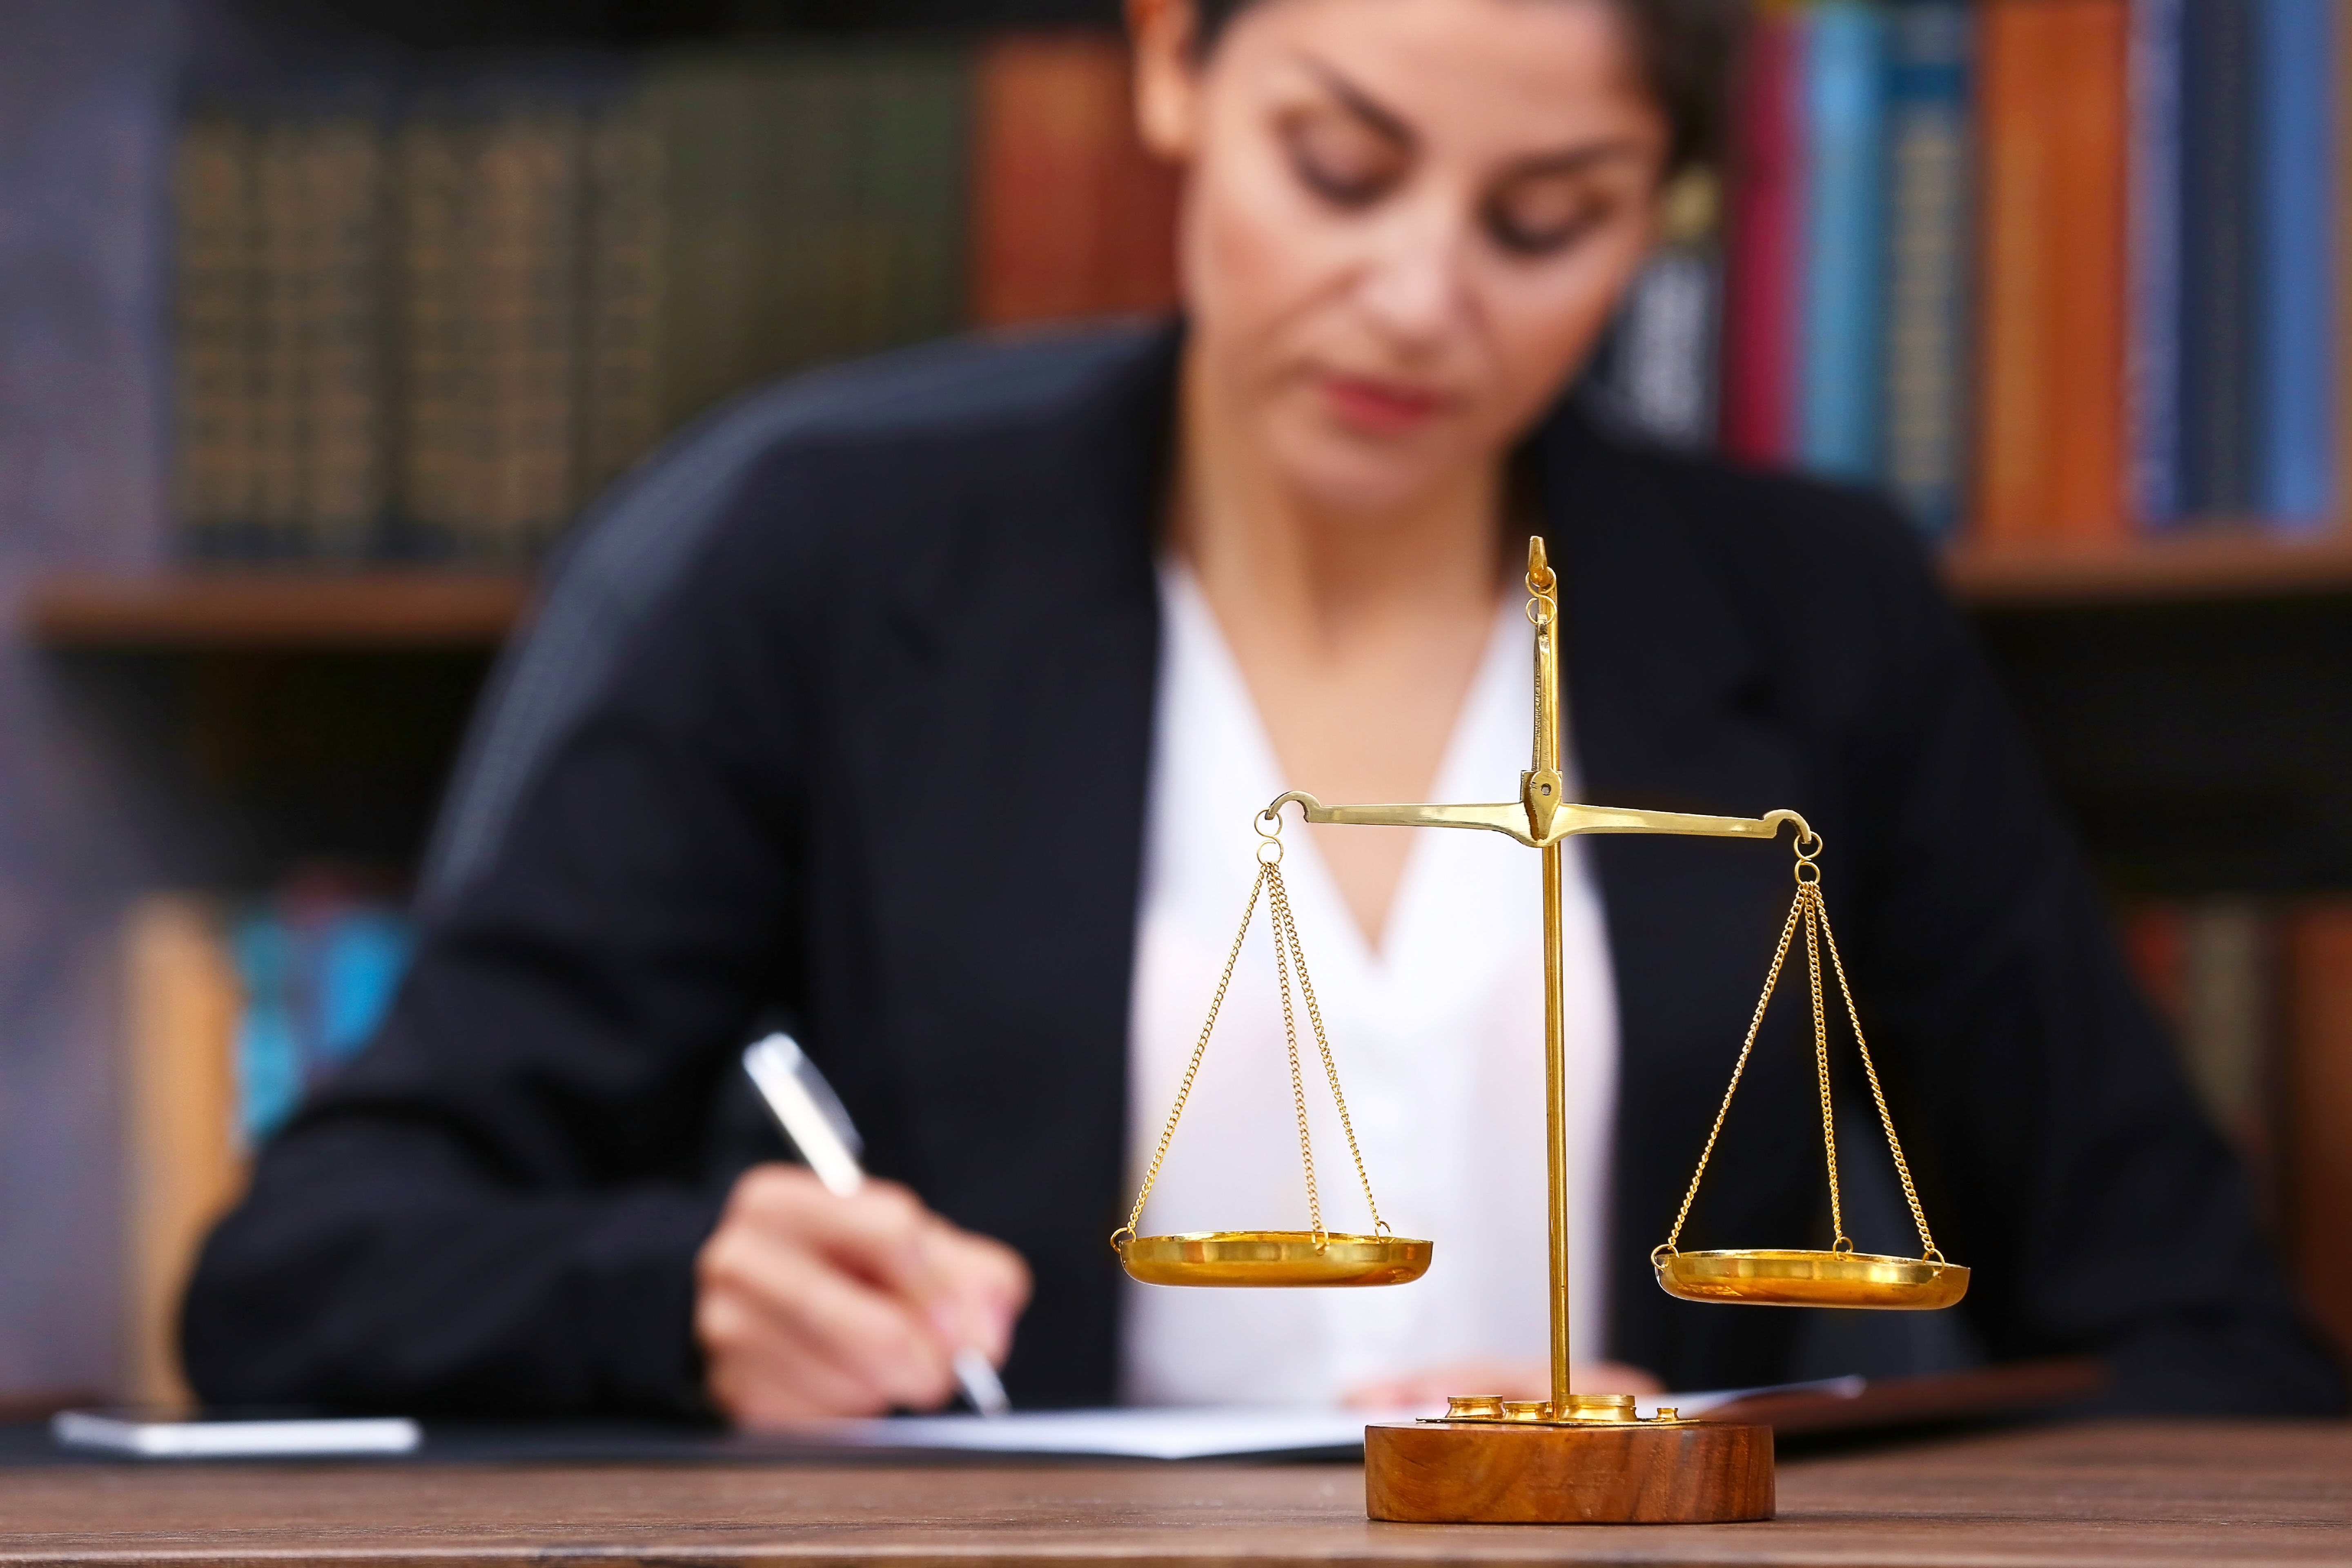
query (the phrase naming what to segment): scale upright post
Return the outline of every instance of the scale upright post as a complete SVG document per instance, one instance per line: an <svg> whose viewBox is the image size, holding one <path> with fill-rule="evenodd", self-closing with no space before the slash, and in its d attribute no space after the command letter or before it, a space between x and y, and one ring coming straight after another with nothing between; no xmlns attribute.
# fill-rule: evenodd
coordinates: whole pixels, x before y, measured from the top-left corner
<svg viewBox="0 0 2352 1568"><path fill-rule="evenodd" d="M1549 1391L1554 1413L1572 1411L1568 1213L1568 1166L1562 956L1562 910L1563 843L1556 839L1540 848L1545 980L1546 1152L1547 1155L1549 1315ZM1564 795L1559 769L1559 736L1557 582L1538 537L1531 542L1528 584L1531 595L1528 612L1534 626L1534 704L1531 767L1522 784L1532 831L1541 837Z"/></svg>

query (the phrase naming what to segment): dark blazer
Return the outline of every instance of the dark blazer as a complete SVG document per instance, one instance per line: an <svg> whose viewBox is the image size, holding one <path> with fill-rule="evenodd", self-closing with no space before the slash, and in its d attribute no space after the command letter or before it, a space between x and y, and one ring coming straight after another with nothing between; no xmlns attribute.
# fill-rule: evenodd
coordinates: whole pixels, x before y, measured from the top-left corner
<svg viewBox="0 0 2352 1568"><path fill-rule="evenodd" d="M1130 331L924 353L835 378L823 412L775 440L531 784L495 861L436 915L381 1039L263 1152L252 1193L206 1247L185 1310L187 1363L207 1398L511 1414L698 1410L690 1268L734 1173L765 1149L736 1087L736 1053L765 1016L788 1016L867 1135L870 1165L1027 1257L1037 1280L1006 1374L1023 1404L1105 1403L1114 1395L1118 1273L1106 1239L1125 1206L1126 1028L1157 652L1153 526L1171 408L1174 333ZM2119 961L2103 910L1983 666L1909 534L1882 505L1840 489L1621 445L1564 405L1529 442L1530 474L1564 589L1571 729L1589 800L1738 815L1794 806L1824 836L1827 899L1937 1243L1976 1270L1965 1319L1990 1356L2104 1352L2127 1407L2320 1412L2340 1407L2339 1379L2299 1324L2234 1163L2203 1119ZM1731 1066L1792 887L1786 843L1596 838L1622 1019L1608 1352L1686 1388L1770 1382L1787 1370L1797 1315L1674 1302L1649 1273ZM1822 1155L1801 979L1767 1026L1685 1246L1801 1245L1822 1237ZM1900 1230L1856 1237L1866 1250L1916 1247Z"/></svg>

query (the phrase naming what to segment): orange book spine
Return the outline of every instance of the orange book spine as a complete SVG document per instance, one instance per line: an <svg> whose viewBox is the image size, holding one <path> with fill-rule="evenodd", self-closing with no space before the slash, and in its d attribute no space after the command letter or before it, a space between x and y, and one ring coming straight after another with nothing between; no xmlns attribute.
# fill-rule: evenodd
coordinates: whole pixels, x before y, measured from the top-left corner
<svg viewBox="0 0 2352 1568"><path fill-rule="evenodd" d="M1994 0L1981 13L1979 112L1982 147L1978 534L1989 542L2115 537L2125 529L2126 0Z"/></svg>
<svg viewBox="0 0 2352 1568"><path fill-rule="evenodd" d="M2042 349L2050 333L2045 225L2049 204L2041 192L2047 176L2033 111L2042 89L2046 16L2042 6L2021 0L1999 0L1981 10L1977 108L1981 158L1979 279L1980 335L1975 533L1988 542L2010 542L2037 533L2049 513L2051 496L2046 452L2050 414Z"/></svg>
<svg viewBox="0 0 2352 1568"><path fill-rule="evenodd" d="M2126 0L2039 0L2050 14L2049 94L2043 101L2052 172L2046 193L2053 205L2049 227L2053 332L2049 343L2053 532L2075 542L2121 539L2126 532L2127 152L2129 8Z"/></svg>
<svg viewBox="0 0 2352 1568"><path fill-rule="evenodd" d="M2292 910L2286 922L2284 963L2286 1044L2284 1112L2286 1235L2294 1269L2304 1299L2339 1354L2352 1358L2352 1251L2344 1244L2352 1232L2352 898L2315 900Z"/></svg>

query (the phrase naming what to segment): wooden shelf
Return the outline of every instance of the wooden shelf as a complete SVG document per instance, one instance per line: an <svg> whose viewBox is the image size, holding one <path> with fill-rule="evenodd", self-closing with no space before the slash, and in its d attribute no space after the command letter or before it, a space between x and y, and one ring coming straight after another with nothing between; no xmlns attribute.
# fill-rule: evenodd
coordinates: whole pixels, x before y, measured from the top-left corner
<svg viewBox="0 0 2352 1568"><path fill-rule="evenodd" d="M2234 531L2130 541L2127 544L2094 547L1958 545L1946 556L1945 581L1958 598L1973 610L2020 610L2134 604L2187 603L2352 594L2352 533L2340 531L2304 541Z"/></svg>
<svg viewBox="0 0 2352 1568"><path fill-rule="evenodd" d="M73 576L35 586L22 605L22 623L35 642L60 649L307 649L492 648L503 641L528 607L532 580L524 574L408 569L326 573L288 569L182 570L148 576ZM1960 545L1944 558L1944 579L1963 605L1977 610L2018 610L2352 595L2352 531L2302 542L2242 532L2214 532L2092 548Z"/></svg>
<svg viewBox="0 0 2352 1568"><path fill-rule="evenodd" d="M500 644L522 615L531 589L525 574L416 570L328 573L247 569L185 571L152 576L89 576L56 579L33 588L23 604L22 623L37 644L61 649L311 649L491 648Z"/></svg>

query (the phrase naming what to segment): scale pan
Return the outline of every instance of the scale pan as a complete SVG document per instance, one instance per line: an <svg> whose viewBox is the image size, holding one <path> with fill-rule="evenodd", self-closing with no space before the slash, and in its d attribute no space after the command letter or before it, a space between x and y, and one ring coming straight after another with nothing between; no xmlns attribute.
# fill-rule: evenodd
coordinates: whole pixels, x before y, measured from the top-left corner
<svg viewBox="0 0 2352 1568"><path fill-rule="evenodd" d="M1405 1284L1421 1278L1430 1264L1433 1247L1431 1241L1391 1237L1326 1233L1319 1247L1312 1231L1232 1231L1133 1237L1117 1244L1123 1266L1131 1277L1144 1283L1192 1287L1327 1287Z"/></svg>
<svg viewBox="0 0 2352 1568"><path fill-rule="evenodd" d="M1952 1306L1965 1296L1970 1273L1967 1268L1913 1258L1815 1250L1758 1249L1680 1253L1655 1259L1658 1284L1671 1296L1704 1302L1895 1310L1930 1310Z"/></svg>

